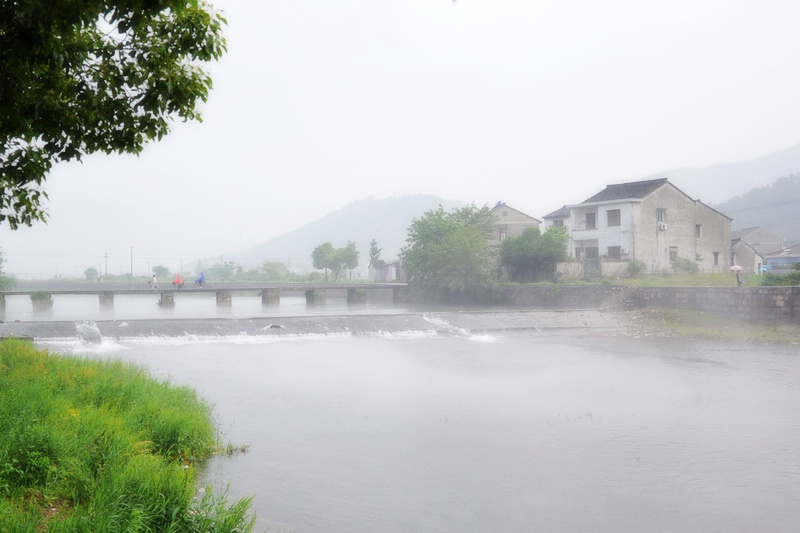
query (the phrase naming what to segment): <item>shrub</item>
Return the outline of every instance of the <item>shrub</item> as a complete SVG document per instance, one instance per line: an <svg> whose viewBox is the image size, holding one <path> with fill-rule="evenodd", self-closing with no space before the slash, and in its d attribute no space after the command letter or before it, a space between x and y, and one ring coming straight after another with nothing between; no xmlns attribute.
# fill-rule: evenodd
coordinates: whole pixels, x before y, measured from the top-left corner
<svg viewBox="0 0 800 533"><path fill-rule="evenodd" d="M677 272L681 272L689 274L696 274L700 271L697 263L687 258L681 258L679 257L673 261L673 267Z"/></svg>
<svg viewBox="0 0 800 533"><path fill-rule="evenodd" d="M647 266L645 262L640 260L632 260L628 262L626 273L628 277L632 278L636 278L643 274L646 270Z"/></svg>

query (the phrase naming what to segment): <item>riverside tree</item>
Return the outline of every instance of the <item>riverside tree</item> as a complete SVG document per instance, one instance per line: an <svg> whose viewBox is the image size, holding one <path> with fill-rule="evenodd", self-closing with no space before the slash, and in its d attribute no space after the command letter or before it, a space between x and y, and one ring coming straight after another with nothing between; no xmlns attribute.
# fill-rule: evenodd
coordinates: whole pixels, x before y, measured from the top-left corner
<svg viewBox="0 0 800 533"><path fill-rule="evenodd" d="M84 271L84 275L87 280L93 280L99 277L100 273L97 269L93 267L89 267Z"/></svg>
<svg viewBox="0 0 800 533"><path fill-rule="evenodd" d="M480 208L472 205L446 213L441 205L435 210L427 211L421 218L413 220L408 232L406 243L401 250L400 256L404 264L409 282L417 295L425 299L451 303L480 302L491 298L498 283L495 252L487 241L492 232L495 218L487 206Z"/></svg>
<svg viewBox="0 0 800 533"><path fill-rule="evenodd" d="M3 269L4 260L2 250L0 250L0 290L8 290L14 288L16 285L16 280L6 276Z"/></svg>
<svg viewBox="0 0 800 533"><path fill-rule="evenodd" d="M324 243L316 247L312 252L312 266L316 269L323 270L325 274L325 280L328 281L328 271L332 273L334 282L338 281L339 276L343 270L348 270L352 279L352 271L358 266L359 258L359 253L354 242L348 241L347 246L340 248L336 248L329 242Z"/></svg>
<svg viewBox="0 0 800 533"><path fill-rule="evenodd" d="M543 235L538 228L526 228L520 237L509 237L503 241L500 249L501 265L507 270L510 280L518 282L534 282L551 278L555 275L556 263L566 259L569 240L569 234L564 226L550 226Z"/></svg>
<svg viewBox="0 0 800 533"><path fill-rule="evenodd" d="M373 238L370 244L369 253L369 264L372 265L375 261L379 259L382 248L379 248L376 239Z"/></svg>
<svg viewBox="0 0 800 533"><path fill-rule="evenodd" d="M46 0L0 1L0 175L0 223L7 222L12 230L47 218L41 202L47 196L42 185L55 162L69 161L94 152L139 154L147 142L163 138L174 119L201 120L195 104L206 100L213 81L200 65L220 57L226 47L221 31L226 20L203 1L194 0Z"/></svg>

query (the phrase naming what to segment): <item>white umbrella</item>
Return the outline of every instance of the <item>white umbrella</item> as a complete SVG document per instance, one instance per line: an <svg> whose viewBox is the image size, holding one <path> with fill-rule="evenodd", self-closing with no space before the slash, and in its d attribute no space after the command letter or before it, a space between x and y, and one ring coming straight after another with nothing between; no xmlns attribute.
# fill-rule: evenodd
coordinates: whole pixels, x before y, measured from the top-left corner
<svg viewBox="0 0 800 533"><path fill-rule="evenodd" d="M734 265L730 267L729 270L734 271L742 271L743 269L744 268L738 265Z"/></svg>

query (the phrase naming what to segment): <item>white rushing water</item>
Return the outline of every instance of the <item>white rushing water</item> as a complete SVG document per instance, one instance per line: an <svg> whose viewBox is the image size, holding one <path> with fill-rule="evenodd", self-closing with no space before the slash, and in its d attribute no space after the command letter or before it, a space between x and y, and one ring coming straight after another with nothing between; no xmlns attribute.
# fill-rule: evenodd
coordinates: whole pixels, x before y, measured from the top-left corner
<svg viewBox="0 0 800 533"><path fill-rule="evenodd" d="M47 349L100 357L116 357L148 366L155 375L193 386L215 406L221 429L233 444L250 444L249 453L208 463L205 475L219 488L229 483L232 497L254 495L259 531L331 532L598 531L790 531L800 525L800 422L800 348L795 345L758 345L670 339L617 337L568 330L472 334L456 328L448 333L423 333L214 338L188 337L39 343Z"/></svg>

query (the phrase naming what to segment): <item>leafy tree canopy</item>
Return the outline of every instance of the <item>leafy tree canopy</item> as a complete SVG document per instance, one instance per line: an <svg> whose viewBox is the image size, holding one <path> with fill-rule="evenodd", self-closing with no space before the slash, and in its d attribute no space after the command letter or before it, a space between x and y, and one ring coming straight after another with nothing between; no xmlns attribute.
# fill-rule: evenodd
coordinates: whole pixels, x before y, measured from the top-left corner
<svg viewBox="0 0 800 533"><path fill-rule="evenodd" d="M171 273L170 269L162 265L157 265L152 268L153 274L162 279L166 279L170 277Z"/></svg>
<svg viewBox="0 0 800 533"><path fill-rule="evenodd" d="M369 253L369 259L371 265L375 260L379 259L382 248L379 248L376 239L373 238L370 244Z"/></svg>
<svg viewBox="0 0 800 533"><path fill-rule="evenodd" d="M10 290L16 286L16 280L6 276L3 269L4 260L2 251L0 251L0 290Z"/></svg>
<svg viewBox="0 0 800 533"><path fill-rule="evenodd" d="M509 237L503 241L500 252L502 266L506 268L510 279L519 282L534 282L554 277L557 262L566 259L569 239L565 226L550 226L543 235L538 228L526 228L520 237Z"/></svg>
<svg viewBox="0 0 800 533"><path fill-rule="evenodd" d="M7 222L12 229L47 219L40 202L46 197L42 185L54 162L72 160L93 152L139 154L147 142L164 137L173 119L198 120L197 100L205 101L213 82L200 64L219 58L226 48L221 32L225 19L200 0L44 0L0 1L0 7L0 181L4 190L0 198L0 223Z"/></svg>
<svg viewBox="0 0 800 533"><path fill-rule="evenodd" d="M96 268L92 267L88 267L84 272L84 275L87 280L91 280L95 279L99 277L99 272Z"/></svg>
<svg viewBox="0 0 800 533"><path fill-rule="evenodd" d="M348 270L352 279L352 270L358 266L359 259L359 255L354 242L348 241L347 246L340 248L334 248L330 242L323 243L315 248L312 253L312 265L315 269L324 270L325 274L325 280L328 281L328 272L330 271L334 277L333 282L338 281L339 276L343 270Z"/></svg>
<svg viewBox="0 0 800 533"><path fill-rule="evenodd" d="M234 280L243 274L243 267L232 261L224 261L220 263L216 263L210 268L205 271L206 279L211 279L215 281L225 282L229 282Z"/></svg>
<svg viewBox="0 0 800 533"><path fill-rule="evenodd" d="M495 252L488 242L496 219L487 206L480 208L473 205L447 212L440 205L438 209L428 211L420 218L414 220L408 230L408 235L400 255L404 263L410 284L418 295L426 299L449 303L476 302L490 298L497 283L497 274Z"/></svg>

